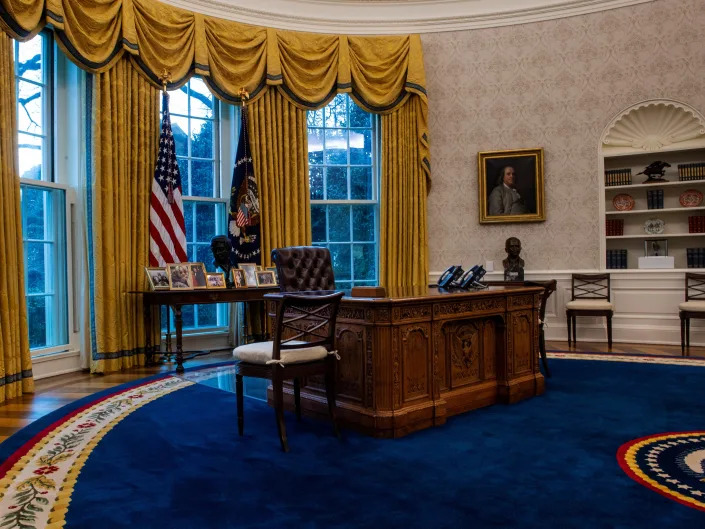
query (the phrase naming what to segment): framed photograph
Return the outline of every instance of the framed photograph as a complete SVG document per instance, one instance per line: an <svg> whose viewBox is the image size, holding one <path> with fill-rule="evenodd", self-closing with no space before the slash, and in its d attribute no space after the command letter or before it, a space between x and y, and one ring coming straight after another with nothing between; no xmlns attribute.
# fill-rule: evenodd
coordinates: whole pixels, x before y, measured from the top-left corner
<svg viewBox="0 0 705 529"><path fill-rule="evenodd" d="M179 264L168 264L167 266L170 290L192 290L193 287L190 269L190 263L181 263Z"/></svg>
<svg viewBox="0 0 705 529"><path fill-rule="evenodd" d="M190 263L189 265L191 274L192 284L193 288L207 288L207 275L204 263Z"/></svg>
<svg viewBox="0 0 705 529"><path fill-rule="evenodd" d="M275 286L276 284L275 275L273 271L267 270L260 271L256 271L257 286Z"/></svg>
<svg viewBox="0 0 705 529"><path fill-rule="evenodd" d="M206 272L206 281L208 289L222 289L226 288L226 282L225 278L224 273L220 272Z"/></svg>
<svg viewBox="0 0 705 529"><path fill-rule="evenodd" d="M152 290L169 290L169 279L167 273L167 269L164 267L144 267Z"/></svg>
<svg viewBox="0 0 705 529"><path fill-rule="evenodd" d="M246 281L245 271L241 269L233 268L231 270L233 282L235 288L248 288Z"/></svg>
<svg viewBox="0 0 705 529"><path fill-rule="evenodd" d="M644 241L645 247L645 257L658 256L668 256L668 239L652 239Z"/></svg>
<svg viewBox="0 0 705 529"><path fill-rule="evenodd" d="M267 272L268 271L272 271L274 273L275 279L275 284L279 285L279 282L277 268L276 266L271 266L273 267L266 267Z"/></svg>
<svg viewBox="0 0 705 529"><path fill-rule="evenodd" d="M543 148L503 151L488 151L478 153L479 197L479 223L545 222L544 197Z"/></svg>
<svg viewBox="0 0 705 529"><path fill-rule="evenodd" d="M257 268L257 264L244 263L238 264L238 268L244 271L245 277L245 282L247 287L254 287L258 286L256 276Z"/></svg>

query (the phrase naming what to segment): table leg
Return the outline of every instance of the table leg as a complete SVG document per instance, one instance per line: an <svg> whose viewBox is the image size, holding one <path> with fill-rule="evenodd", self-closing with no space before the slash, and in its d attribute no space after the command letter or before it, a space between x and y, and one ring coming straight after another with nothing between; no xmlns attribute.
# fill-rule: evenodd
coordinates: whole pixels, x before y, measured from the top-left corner
<svg viewBox="0 0 705 529"><path fill-rule="evenodd" d="M145 300L143 303L143 312L144 310L143 318L146 338L145 345L145 362L146 366L151 366L153 362L152 336L151 311L151 307Z"/></svg>
<svg viewBox="0 0 705 529"><path fill-rule="evenodd" d="M172 358L171 353L172 355L172 342L171 337L170 316L170 312L171 308L168 304L166 307L166 334L165 338L166 356L167 361L171 362Z"/></svg>
<svg viewBox="0 0 705 529"><path fill-rule="evenodd" d="M182 334L182 312L181 305L175 305L173 306L175 317L176 347L177 366L176 371L179 375L184 372L183 361Z"/></svg>

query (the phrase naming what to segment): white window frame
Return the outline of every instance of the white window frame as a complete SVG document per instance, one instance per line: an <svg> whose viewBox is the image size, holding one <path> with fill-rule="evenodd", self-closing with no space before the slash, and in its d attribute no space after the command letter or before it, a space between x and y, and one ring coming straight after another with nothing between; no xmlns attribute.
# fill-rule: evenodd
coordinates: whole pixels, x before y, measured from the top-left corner
<svg viewBox="0 0 705 529"><path fill-rule="evenodd" d="M359 205L373 205L375 213L374 241L353 241L353 217L352 208L350 208L350 241L330 241L328 237L329 231L329 216L326 212L326 241L313 241L313 244L328 247L332 245L346 245L350 247L350 260L351 280L340 280L336 278L336 282L348 283L352 286L361 283L370 283L379 284L379 227L381 211L380 206L380 161L381 146L380 139L381 135L379 118L377 114L370 113L372 124L371 129L373 135L372 142L371 162L372 170L372 199L310 199L310 207L317 206L340 205L352 206ZM326 127L324 114L323 126L307 126L307 132L312 129L317 129L323 132L322 136L324 148L323 153L324 158L322 164L311 164L323 168L325 173L325 167L345 167L350 175L350 168L367 166L350 165L350 131L360 127L350 127L349 120L347 128L335 127ZM347 141L347 163L343 165L330 165L325 163L325 130L348 130ZM374 245L375 253L375 274L374 279L354 279L354 263L353 244L365 244ZM327 185L327 178L323 178L323 192L326 197ZM351 179L348 175L347 182L348 197L351 191ZM356 105L353 99L348 96L348 105Z"/></svg>

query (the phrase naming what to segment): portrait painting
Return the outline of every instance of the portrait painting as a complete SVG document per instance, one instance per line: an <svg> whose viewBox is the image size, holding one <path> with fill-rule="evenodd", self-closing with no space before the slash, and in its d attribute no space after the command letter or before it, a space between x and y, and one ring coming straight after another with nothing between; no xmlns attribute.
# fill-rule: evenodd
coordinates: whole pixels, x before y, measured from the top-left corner
<svg viewBox="0 0 705 529"><path fill-rule="evenodd" d="M167 264L170 289L175 290L189 290L193 289L193 286L190 269L190 263L182 263L178 264Z"/></svg>
<svg viewBox="0 0 705 529"><path fill-rule="evenodd" d="M258 265L249 263L239 263L238 268L244 271L246 286L249 287L258 287L256 278L257 266Z"/></svg>
<svg viewBox="0 0 705 529"><path fill-rule="evenodd" d="M167 269L164 267L145 267L150 286L152 290L169 290L169 279L167 273Z"/></svg>
<svg viewBox="0 0 705 529"><path fill-rule="evenodd" d="M190 267L192 282L192 286L195 288L207 288L207 284L206 271L204 263L190 263Z"/></svg>
<svg viewBox="0 0 705 529"><path fill-rule="evenodd" d="M232 274L232 278L235 288L245 288L248 286L246 282L245 271L241 269L237 268L233 268L231 272Z"/></svg>
<svg viewBox="0 0 705 529"><path fill-rule="evenodd" d="M543 148L503 151L488 151L478 153L479 197L479 219L481 223L539 222L545 220L544 201Z"/></svg>
<svg viewBox="0 0 705 529"><path fill-rule="evenodd" d="M226 282L225 278L224 273L220 272L207 272L206 275L207 289L222 289L226 288Z"/></svg>
<svg viewBox="0 0 705 529"><path fill-rule="evenodd" d="M276 285L275 276L273 271L265 270L257 270L256 273L256 280L258 286L272 286Z"/></svg>

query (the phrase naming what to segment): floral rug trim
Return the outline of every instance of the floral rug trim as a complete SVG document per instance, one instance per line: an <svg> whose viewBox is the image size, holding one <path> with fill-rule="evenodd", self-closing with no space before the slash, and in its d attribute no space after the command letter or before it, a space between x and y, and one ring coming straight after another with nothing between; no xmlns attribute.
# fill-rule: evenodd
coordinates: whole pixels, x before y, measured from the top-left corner
<svg viewBox="0 0 705 529"><path fill-rule="evenodd" d="M606 352L575 352L547 351L547 358L578 360L592 360L619 362L642 363L669 365L700 366L705 367L705 358L692 357L664 356L614 353Z"/></svg>
<svg viewBox="0 0 705 529"><path fill-rule="evenodd" d="M76 481L83 466L94 448L111 429L130 414L148 403L175 391L191 386L192 382L171 376L162 378L134 386L90 403L53 424L51 431L42 431L8 459L11 464L4 473L0 472L0 529L62 528Z"/></svg>

